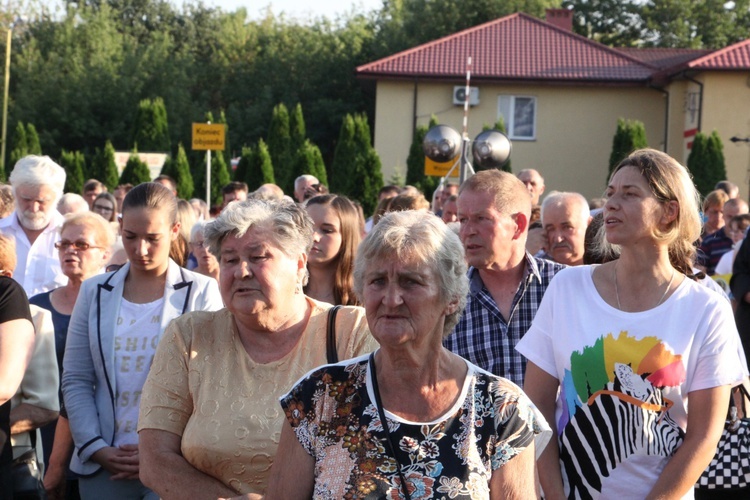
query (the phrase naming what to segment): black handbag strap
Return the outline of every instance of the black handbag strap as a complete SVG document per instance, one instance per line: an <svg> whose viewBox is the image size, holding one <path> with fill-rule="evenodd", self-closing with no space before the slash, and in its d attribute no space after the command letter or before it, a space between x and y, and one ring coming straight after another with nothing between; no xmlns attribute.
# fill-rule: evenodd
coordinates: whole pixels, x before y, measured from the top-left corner
<svg viewBox="0 0 750 500"><path fill-rule="evenodd" d="M742 383L735 386L735 389L738 389L742 396L742 412L743 418L748 418L747 410L746 408L746 404L750 399L750 394L744 384ZM730 400L730 408L735 405L733 394Z"/></svg>
<svg viewBox="0 0 750 500"><path fill-rule="evenodd" d="M369 359L369 363L371 374L373 390L376 404L390 454L396 463L398 475L401 481L402 490L406 499L407 500L411 500L410 494L408 490L406 481L402 471L401 465L395 452L395 448L393 444L388 424L385 416L384 409L381 399L377 379L377 375L374 356L374 353L371 353Z"/></svg>
<svg viewBox="0 0 750 500"><path fill-rule="evenodd" d="M333 364L338 362L338 358L336 342L335 318L338 311L342 306L341 305L337 305L329 309L328 314L326 338L326 348L327 364Z"/></svg>

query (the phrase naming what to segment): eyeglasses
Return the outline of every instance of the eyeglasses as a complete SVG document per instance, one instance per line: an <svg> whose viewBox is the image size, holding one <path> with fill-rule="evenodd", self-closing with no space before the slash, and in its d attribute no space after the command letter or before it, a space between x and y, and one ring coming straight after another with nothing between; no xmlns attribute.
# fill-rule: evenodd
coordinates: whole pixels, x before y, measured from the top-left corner
<svg viewBox="0 0 750 500"><path fill-rule="evenodd" d="M189 243L191 247L196 248L208 248L208 244L204 241L199 241L201 242L191 242Z"/></svg>
<svg viewBox="0 0 750 500"><path fill-rule="evenodd" d="M115 211L113 210L115 209L106 206L94 204L93 207L94 210L103 212L107 212L107 213Z"/></svg>
<svg viewBox="0 0 750 500"><path fill-rule="evenodd" d="M101 249L104 247L92 245L85 241L80 240L73 242L66 240L61 240L54 243L55 248L61 250L65 250L73 246L76 250L85 251L91 248L97 248Z"/></svg>

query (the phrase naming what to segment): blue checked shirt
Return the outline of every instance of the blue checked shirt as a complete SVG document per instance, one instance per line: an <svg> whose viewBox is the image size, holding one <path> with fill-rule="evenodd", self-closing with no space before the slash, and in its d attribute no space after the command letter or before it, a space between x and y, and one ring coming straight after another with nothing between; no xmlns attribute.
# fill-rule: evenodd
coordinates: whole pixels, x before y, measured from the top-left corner
<svg viewBox="0 0 750 500"><path fill-rule="evenodd" d="M466 308L453 333L444 340L445 347L491 373L504 377L523 387L526 359L514 349L516 345L528 330L536 313L544 293L555 274L566 266L550 261L534 257L526 253L526 268L524 277L514 297L509 320L503 318L493 298L484 285L476 268L471 267L468 273L470 288Z"/></svg>

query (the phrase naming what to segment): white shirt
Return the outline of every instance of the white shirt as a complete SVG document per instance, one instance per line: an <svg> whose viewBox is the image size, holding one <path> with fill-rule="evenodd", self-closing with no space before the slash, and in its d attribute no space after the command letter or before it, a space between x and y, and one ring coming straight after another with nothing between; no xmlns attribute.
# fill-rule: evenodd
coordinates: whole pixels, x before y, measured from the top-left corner
<svg viewBox="0 0 750 500"><path fill-rule="evenodd" d="M63 216L55 209L52 214L48 225L32 244L31 244L18 219L16 210L5 218L0 220L0 233L14 238L16 245L17 263L14 273L13 278L21 284L29 297L63 286L67 283L67 278L62 272L57 251L53 244L60 239L59 229L63 222Z"/></svg>

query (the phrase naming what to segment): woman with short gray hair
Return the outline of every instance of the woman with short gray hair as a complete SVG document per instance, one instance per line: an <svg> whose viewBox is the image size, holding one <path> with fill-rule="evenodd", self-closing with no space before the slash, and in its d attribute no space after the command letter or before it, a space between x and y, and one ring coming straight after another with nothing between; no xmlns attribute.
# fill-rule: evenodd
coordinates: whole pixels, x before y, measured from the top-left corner
<svg viewBox="0 0 750 500"><path fill-rule="evenodd" d="M273 468L267 498L488 498L536 498L534 479L535 450L542 450L551 434L545 420L519 388L511 382L486 372L442 347L443 336L452 329L465 304L468 282L461 244L457 236L438 218L426 212L408 211L387 213L366 237L357 254L355 266L355 289L365 307L368 324L380 347L375 353L312 370L280 401L288 422L283 427L277 462L283 466Z"/></svg>
<svg viewBox="0 0 750 500"><path fill-rule="evenodd" d="M139 424L142 480L165 498L191 498L198 491L207 498L230 497L240 494L265 493L270 467L274 460L284 418L277 401L304 373L328 361L327 346L331 345L337 358L346 359L371 351L375 344L368 331L362 308L342 307L332 322L328 314L332 306L306 297L301 290L307 278L306 263L312 240L312 221L303 209L290 202L251 199L231 204L204 229L205 243L220 262L220 290L226 308L215 313L187 314L172 323L159 346L142 395ZM334 327L335 342L328 343L326 334L329 323Z"/></svg>

